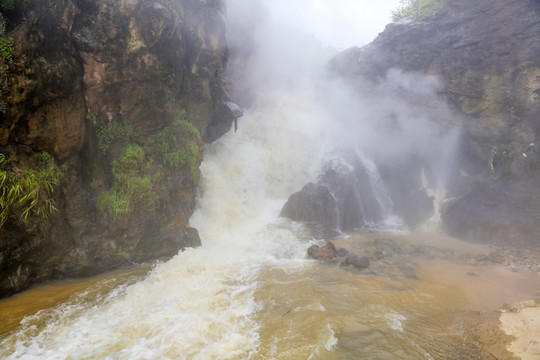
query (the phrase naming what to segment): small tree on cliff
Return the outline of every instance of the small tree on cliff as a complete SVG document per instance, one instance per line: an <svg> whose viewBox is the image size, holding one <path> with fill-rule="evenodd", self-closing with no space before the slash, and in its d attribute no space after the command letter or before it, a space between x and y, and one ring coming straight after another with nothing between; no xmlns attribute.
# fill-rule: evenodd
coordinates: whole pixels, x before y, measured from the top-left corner
<svg viewBox="0 0 540 360"><path fill-rule="evenodd" d="M396 22L406 18L410 18L414 21L418 21L434 13L438 10L442 8L446 2L446 0L400 0L400 4L395 10L391 11L391 17L392 21Z"/></svg>

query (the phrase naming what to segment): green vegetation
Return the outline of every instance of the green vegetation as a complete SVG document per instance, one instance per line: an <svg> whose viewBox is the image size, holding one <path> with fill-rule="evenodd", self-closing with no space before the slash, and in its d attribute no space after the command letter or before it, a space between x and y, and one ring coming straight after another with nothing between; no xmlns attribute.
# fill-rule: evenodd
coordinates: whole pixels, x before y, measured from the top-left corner
<svg viewBox="0 0 540 360"><path fill-rule="evenodd" d="M92 125L96 126L97 124L97 120L96 116L88 112L87 112L85 116L86 120L88 120Z"/></svg>
<svg viewBox="0 0 540 360"><path fill-rule="evenodd" d="M4 225L8 218L13 215L25 220L31 215L34 214L44 218L48 218L52 212L57 211L54 200L52 198L55 188L64 176L64 172L56 163L51 155L43 151L33 159L33 167L25 170L16 169L13 167L9 167L9 160L5 155L0 153L0 228Z"/></svg>
<svg viewBox="0 0 540 360"><path fill-rule="evenodd" d="M20 6L24 6L28 5L31 1L32 0L0 0L0 10L13 10L18 7Z"/></svg>
<svg viewBox="0 0 540 360"><path fill-rule="evenodd" d="M14 49L14 41L13 39L8 37L4 36L0 37L0 55L3 60L8 63L13 63Z"/></svg>
<svg viewBox="0 0 540 360"><path fill-rule="evenodd" d="M445 4L447 0L400 0L400 4L395 10L391 11L391 15L392 21L396 22L406 18L411 18L415 21L419 21L424 19L434 14L438 10L442 8Z"/></svg>
<svg viewBox="0 0 540 360"><path fill-rule="evenodd" d="M112 143L118 140L122 140L127 143L131 143L135 137L140 136L140 129L136 127L133 124L114 121L107 124L99 127L97 132L98 136L99 147L102 153L107 153L106 152ZM89 118L90 122L93 118Z"/></svg>
<svg viewBox="0 0 540 360"><path fill-rule="evenodd" d="M198 142L200 142L200 135L197 129L191 124L185 120L176 120L157 134L153 140L155 142L157 153L161 158L164 164L170 169L176 170L182 168L189 168L191 179L197 181L197 172L196 163L199 152Z"/></svg>
<svg viewBox="0 0 540 360"><path fill-rule="evenodd" d="M196 182L198 178L197 161L199 154L200 135L197 129L186 120L180 119L174 121L150 138L147 144L143 146L132 143L128 144L124 154L112 162L113 186L109 190L101 193L98 198L98 209L103 213L107 213L117 222L124 221L128 215L135 213L143 213L147 215L154 215L159 205L163 206L168 200L160 197L171 183L167 174L181 171L188 172L191 181ZM116 135L108 137L108 139L117 139ZM184 112L181 118L185 118ZM116 134L116 130L110 132ZM111 140L107 146L115 140Z"/></svg>
<svg viewBox="0 0 540 360"><path fill-rule="evenodd" d="M214 80L214 85L217 90L221 91L224 96L229 97L228 88L228 81L226 73L224 69L220 68L217 72L215 77Z"/></svg>
<svg viewBox="0 0 540 360"><path fill-rule="evenodd" d="M159 2L166 6L168 9L172 11L177 13L180 17L184 18L184 10L179 0L159 0Z"/></svg>
<svg viewBox="0 0 540 360"><path fill-rule="evenodd" d="M0 0L0 19L2 23L3 27L3 32L7 31L6 30L6 24L8 23L1 12L10 11L27 6L32 0ZM14 42L13 38L5 36L1 36L0 39L0 56L5 62L10 64L13 63L14 51Z"/></svg>
<svg viewBox="0 0 540 360"><path fill-rule="evenodd" d="M119 159L113 162L113 174L114 180L113 187L108 191L101 194L98 199L98 207L100 211L109 213L116 221L120 220L137 209L143 209L149 213L153 213L155 210L156 203L159 198L153 187L153 182L150 176L152 161L148 159L143 149L137 145L129 145L126 150L125 154Z"/></svg>

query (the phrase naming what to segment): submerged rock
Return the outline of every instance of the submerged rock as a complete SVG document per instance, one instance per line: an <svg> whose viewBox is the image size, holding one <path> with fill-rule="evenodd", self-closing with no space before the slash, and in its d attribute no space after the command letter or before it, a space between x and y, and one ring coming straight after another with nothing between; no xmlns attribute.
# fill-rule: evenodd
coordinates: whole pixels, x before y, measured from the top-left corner
<svg viewBox="0 0 540 360"><path fill-rule="evenodd" d="M357 269L363 269L369 267L370 263L370 262L369 258L365 256L349 255L348 254L343 262L344 265L350 265L356 268Z"/></svg>
<svg viewBox="0 0 540 360"><path fill-rule="evenodd" d="M370 261L368 257L364 256L358 256L342 248L338 250L332 242L328 242L327 244L321 247L314 245L307 249L308 256L316 260L335 263L344 266L351 266L357 269L363 269L369 267Z"/></svg>

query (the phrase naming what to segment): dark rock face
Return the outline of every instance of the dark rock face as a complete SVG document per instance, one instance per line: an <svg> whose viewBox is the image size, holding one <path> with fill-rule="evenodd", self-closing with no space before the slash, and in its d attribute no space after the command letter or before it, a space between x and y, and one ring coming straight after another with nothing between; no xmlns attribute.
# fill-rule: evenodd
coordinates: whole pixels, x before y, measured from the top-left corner
<svg viewBox="0 0 540 360"><path fill-rule="evenodd" d="M62 181L53 194L57 209L48 220L32 215L26 222L13 215L0 230L0 298L23 290L32 284L49 279L89 275L121 266L176 254L182 248L201 244L196 230L186 227L194 207L202 143L193 136L185 141L192 151L193 164L173 167L159 160L159 134L175 120L183 118L198 129L204 139L211 121L222 114L227 92L219 78L228 57L225 35L224 6L220 0L197 1L87 0L47 1L35 0L26 8L14 13L6 33L16 44L13 64L0 59L0 79L9 85L2 89L2 105L6 110L0 113L0 151L11 159L11 164L20 169L28 168L28 159L34 154L46 151L66 170ZM152 175L155 195L160 200L145 213L145 204L121 221L114 221L108 213L98 210L97 202L100 195L112 189L116 180L113 167L132 145L143 150L148 174ZM218 137L229 129L235 115L228 112L224 126L212 137Z"/></svg>
<svg viewBox="0 0 540 360"><path fill-rule="evenodd" d="M231 129L231 125L232 125L234 121L234 126L235 132L237 129L237 119L244 115L240 107L234 103L228 101L222 103L218 108L215 114L213 119L208 126L206 130L204 138L205 142L211 143L217 140Z"/></svg>
<svg viewBox="0 0 540 360"><path fill-rule="evenodd" d="M326 185L322 185L309 183L303 187L301 191L291 195L289 199L281 211L280 216L288 218L295 221L301 221L314 222L319 224L326 228L335 228L338 226L337 211L337 203Z"/></svg>
<svg viewBox="0 0 540 360"><path fill-rule="evenodd" d="M316 245L311 246L307 251L308 255L312 258L316 260L335 263L341 266L351 266L359 270L369 267L370 261L368 257L364 256L358 256L349 252L345 249L341 248L338 250L332 242L327 242L324 246L320 247Z"/></svg>
<svg viewBox="0 0 540 360"><path fill-rule="evenodd" d="M468 193L449 201L443 208L442 214L443 224L446 231L458 237L483 242L512 243L518 245L524 245L540 237L540 230L537 226L540 222L540 198L537 193L539 182L534 187L527 181L519 183L507 184L498 183L487 185L479 185Z"/></svg>
<svg viewBox="0 0 540 360"><path fill-rule="evenodd" d="M351 231L380 224L388 216L393 214L393 203L373 163L354 151L347 149L338 153L324 164L322 172L316 184L310 183L304 186L301 191L291 195L279 215L295 221L303 221L318 225L313 234L318 238L327 238L335 236L341 231Z"/></svg>
<svg viewBox="0 0 540 360"><path fill-rule="evenodd" d="M460 140L456 155L456 165L451 170L446 184L447 198L456 198L446 205L442 216L445 228L450 234L469 239L505 242L535 241L539 238L531 225L539 221L540 204L534 200L540 196L539 169L536 165L536 156L526 154L532 143L538 146L540 129L540 27L539 17L540 5L537 1L500 0L492 1L482 0L471 2L459 0L448 0L444 8L421 22L402 22L388 25L374 42L362 48L352 48L338 55L329 65L329 71L357 89L378 83L392 69L438 76L443 82L438 94L453 112L453 116L438 120L444 130L448 122L460 128ZM411 208L412 218L406 219L406 223L419 223L426 216L417 216L417 211L428 211L430 207L418 181L420 169L424 168L428 176L440 170L425 165L425 159L413 157L400 163L381 164L381 174L393 194L397 212L402 212L412 204L417 203L417 209ZM403 194L417 194L412 197Z"/></svg>

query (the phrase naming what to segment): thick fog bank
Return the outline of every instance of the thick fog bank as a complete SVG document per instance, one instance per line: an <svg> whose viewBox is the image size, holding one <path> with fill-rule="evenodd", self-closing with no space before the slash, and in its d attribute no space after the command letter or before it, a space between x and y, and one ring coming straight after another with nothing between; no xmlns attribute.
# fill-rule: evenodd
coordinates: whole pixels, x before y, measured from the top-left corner
<svg viewBox="0 0 540 360"><path fill-rule="evenodd" d="M307 94L314 107L322 107L325 113L313 118L313 126L322 126L321 135L330 145L325 149L319 177L311 180L328 188L329 183L352 182L356 185L350 189L356 203L331 212L344 213L349 212L358 213L355 220L348 221L349 225L344 228L337 219L332 226L348 230L369 225L384 224L389 215L402 218L405 222L394 222L395 226L413 228L421 225L437 213L439 203L445 198L445 190L450 175L455 175L454 167L460 134L458 115L449 109L441 97L445 84L440 77L416 71L405 71L397 67L389 69L382 75L370 79L343 77L336 69L333 59L338 53L339 42L320 35L319 30L325 26L325 17L318 18L312 14L328 4L319 1L316 5L297 4L286 7L279 2L258 1L247 4L240 1L229 1L229 40L231 51L228 73L232 84L232 97L243 106L258 106L267 93L286 95L301 92ZM325 170L334 161L343 162L342 169L357 163L364 169L354 170L356 180L348 179L349 175L340 174L341 180L329 179ZM389 197L392 205L385 205L386 200L370 201L371 193L382 186ZM372 170L367 169L361 156L373 161ZM362 34L357 34L358 44L367 42ZM331 189L335 198L346 196ZM345 154L363 154L347 159ZM342 4L334 4L331 8L335 10ZM302 219L303 215L298 214L293 218ZM362 180L358 176L371 177Z"/></svg>

